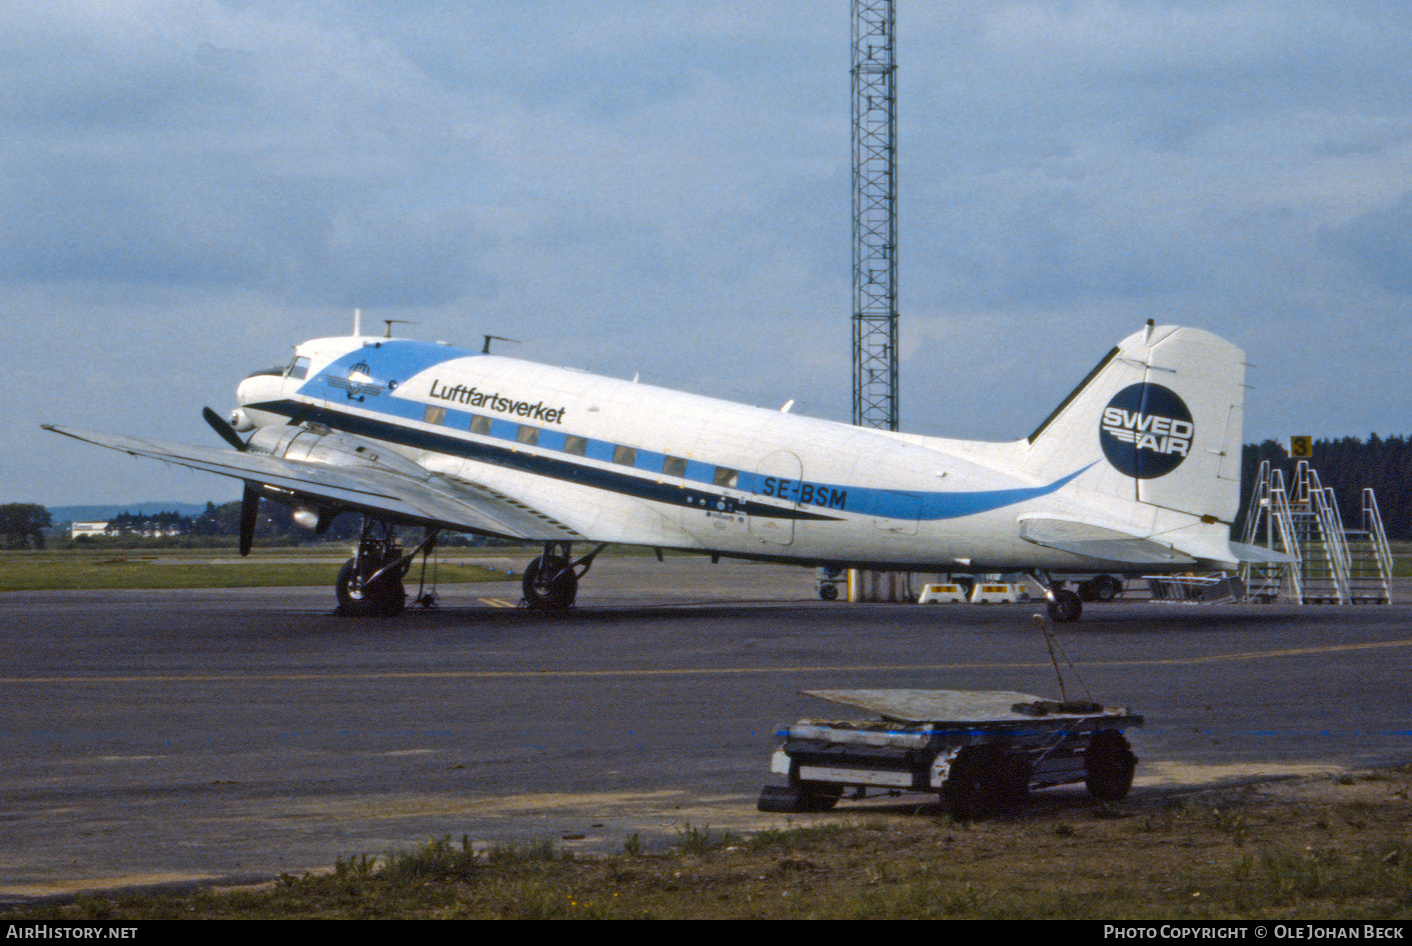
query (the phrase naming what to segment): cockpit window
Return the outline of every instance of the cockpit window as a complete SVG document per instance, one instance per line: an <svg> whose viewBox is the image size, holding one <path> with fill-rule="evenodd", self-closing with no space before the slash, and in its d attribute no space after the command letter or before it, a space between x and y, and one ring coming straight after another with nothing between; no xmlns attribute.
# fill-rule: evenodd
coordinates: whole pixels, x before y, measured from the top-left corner
<svg viewBox="0 0 1412 946"><path fill-rule="evenodd" d="M286 378L297 380L302 380L306 378L310 365L310 359L305 356L300 356L296 355L286 372Z"/></svg>

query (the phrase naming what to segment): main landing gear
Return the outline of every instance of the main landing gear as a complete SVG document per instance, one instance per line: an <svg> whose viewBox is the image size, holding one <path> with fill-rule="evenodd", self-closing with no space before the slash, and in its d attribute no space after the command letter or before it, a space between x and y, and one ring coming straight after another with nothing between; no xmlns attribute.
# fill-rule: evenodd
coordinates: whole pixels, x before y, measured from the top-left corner
<svg viewBox="0 0 1412 946"><path fill-rule="evenodd" d="M339 614L354 617L391 617L401 612L407 604L403 578L416 555L429 553L435 542L437 532L431 529L422 543L410 553L404 553L397 541L395 527L389 523L365 517L357 553L340 567L335 586Z"/></svg>
<svg viewBox="0 0 1412 946"><path fill-rule="evenodd" d="M525 605L532 609L546 611L564 611L572 606L576 597L578 582L589 569L594 558L606 545L599 545L588 554L577 560L571 558L571 544L567 542L546 542L543 554L528 564L523 572L522 585Z"/></svg>

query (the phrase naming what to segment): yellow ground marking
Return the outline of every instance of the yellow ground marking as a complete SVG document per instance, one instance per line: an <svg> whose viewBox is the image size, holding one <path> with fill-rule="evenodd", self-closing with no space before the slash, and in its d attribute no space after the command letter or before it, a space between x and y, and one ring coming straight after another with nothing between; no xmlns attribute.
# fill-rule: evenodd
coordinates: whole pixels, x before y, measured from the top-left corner
<svg viewBox="0 0 1412 946"><path fill-rule="evenodd" d="M128 674L108 676L89 675L34 677L0 677L0 685L33 684L104 684L138 682L165 682L332 681L502 679L557 677L693 677L766 674L796 674L852 672L896 672L968 669L1030 669L1050 666L1044 661L828 665L781 667L624 668L591 670L578 669L382 672L192 674ZM1412 639L1398 640L1181 657L1083 662L1083 667L1175 666L1311 656L1412 647Z"/></svg>
<svg viewBox="0 0 1412 946"><path fill-rule="evenodd" d="M516 604L506 599L500 598L487 598L483 597L476 599L481 603L492 607L501 608L515 608Z"/></svg>

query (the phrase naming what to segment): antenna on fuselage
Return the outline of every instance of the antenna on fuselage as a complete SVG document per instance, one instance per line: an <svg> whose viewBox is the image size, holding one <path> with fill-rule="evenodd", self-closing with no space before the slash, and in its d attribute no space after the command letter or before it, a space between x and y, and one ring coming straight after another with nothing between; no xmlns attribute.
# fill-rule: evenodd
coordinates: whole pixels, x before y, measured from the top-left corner
<svg viewBox="0 0 1412 946"><path fill-rule="evenodd" d="M353 337L357 337L361 335L360 322L361 324L361 311L359 308L355 308L354 313Z"/></svg>
<svg viewBox="0 0 1412 946"><path fill-rule="evenodd" d="M493 340L503 341L512 343L519 344L519 340L498 336L488 334L483 335L484 341L482 350L482 354L490 354L490 345Z"/></svg>
<svg viewBox="0 0 1412 946"><path fill-rule="evenodd" d="M385 326L384 338L392 338L392 324L419 324L410 320L388 319L383 319Z"/></svg>

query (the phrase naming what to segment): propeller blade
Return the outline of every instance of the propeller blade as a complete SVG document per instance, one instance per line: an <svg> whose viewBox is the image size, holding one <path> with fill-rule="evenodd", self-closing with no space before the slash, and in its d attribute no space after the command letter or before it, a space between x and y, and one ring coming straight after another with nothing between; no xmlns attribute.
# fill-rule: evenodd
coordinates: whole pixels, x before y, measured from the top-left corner
<svg viewBox="0 0 1412 946"><path fill-rule="evenodd" d="M262 490L259 485L246 482L244 489L241 507L239 544L239 552L241 556L248 556L252 548L254 531L256 526L260 499Z"/></svg>
<svg viewBox="0 0 1412 946"><path fill-rule="evenodd" d="M246 452L248 445L228 422L209 407L204 407L202 413L203 418L219 435L238 451Z"/></svg>

